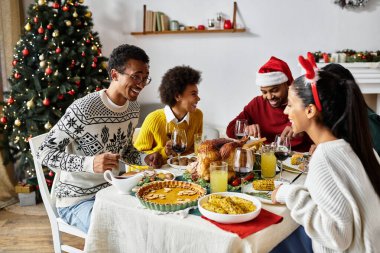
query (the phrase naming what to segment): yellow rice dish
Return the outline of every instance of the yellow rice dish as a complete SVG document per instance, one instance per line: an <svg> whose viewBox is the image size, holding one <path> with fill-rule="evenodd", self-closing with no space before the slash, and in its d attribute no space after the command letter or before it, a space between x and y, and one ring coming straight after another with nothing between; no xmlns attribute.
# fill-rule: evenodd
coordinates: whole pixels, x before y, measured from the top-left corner
<svg viewBox="0 0 380 253"><path fill-rule="evenodd" d="M217 195L212 195L208 198L208 202L202 203L202 207L207 210L213 212L223 214L243 214L255 211L256 210L256 206L250 201L239 197L233 196L232 197Z"/></svg>

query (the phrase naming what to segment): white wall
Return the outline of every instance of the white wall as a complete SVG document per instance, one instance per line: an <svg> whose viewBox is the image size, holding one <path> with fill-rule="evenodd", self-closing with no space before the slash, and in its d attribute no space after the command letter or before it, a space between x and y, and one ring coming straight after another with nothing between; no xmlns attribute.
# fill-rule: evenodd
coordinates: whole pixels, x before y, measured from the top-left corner
<svg viewBox="0 0 380 253"><path fill-rule="evenodd" d="M142 8L145 3L149 10L165 12L171 19L176 19L187 25L206 24L208 18L214 18L219 11L232 16L233 1L225 0L147 0L143 1L129 0L86 0L84 4L88 5L93 13L94 30L99 32L104 55L108 56L113 48L123 43L135 44L146 50L151 59L151 74L153 81L139 97L140 103L160 102L157 91L162 75L170 68L177 65L185 64L202 71L203 81L199 85L201 99L199 106L204 113L204 123L215 126L224 126L255 96L261 94L255 84L255 72L272 55L287 61L296 78L300 72L296 62L298 55L319 50L331 52L347 48L357 50L380 50L380 0L370 0L365 8L358 10L343 10L331 0L295 0L289 1L263 0L238 0L239 15L238 22L248 28L248 32L233 34L197 34L133 36L129 32L142 30Z"/></svg>

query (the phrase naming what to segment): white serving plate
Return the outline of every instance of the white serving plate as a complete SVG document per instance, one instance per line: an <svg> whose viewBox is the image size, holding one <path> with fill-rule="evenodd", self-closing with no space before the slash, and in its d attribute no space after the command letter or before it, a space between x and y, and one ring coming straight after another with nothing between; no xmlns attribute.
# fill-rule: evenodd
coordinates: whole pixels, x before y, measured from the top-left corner
<svg viewBox="0 0 380 253"><path fill-rule="evenodd" d="M258 216L261 210L261 202L255 197L246 194L233 192L222 192L218 193L215 193L207 195L203 197L198 200L198 206L200 213L209 219L220 223L227 224L240 223L252 220ZM234 196L242 198L251 201L256 206L256 210L252 212L244 214L221 214L212 212L205 209L201 206L203 202L207 202L208 198L212 195L233 196Z"/></svg>
<svg viewBox="0 0 380 253"><path fill-rule="evenodd" d="M184 166L172 164L171 162L173 158L177 158L177 155L176 157L170 158L167 160L167 164L171 167L179 170L187 170L185 169L189 166L187 165ZM181 156L179 158L185 157L189 158L196 157L194 154L189 154L191 155Z"/></svg>

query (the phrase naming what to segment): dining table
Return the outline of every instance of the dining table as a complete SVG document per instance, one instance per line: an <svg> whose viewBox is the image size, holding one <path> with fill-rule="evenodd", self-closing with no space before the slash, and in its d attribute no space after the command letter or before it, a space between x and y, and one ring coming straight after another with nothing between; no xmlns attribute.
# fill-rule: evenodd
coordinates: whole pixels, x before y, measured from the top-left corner
<svg viewBox="0 0 380 253"><path fill-rule="evenodd" d="M277 204L262 203L262 208L283 218L281 222L269 226L242 239L237 234L223 230L209 221L197 215L186 212L166 213L156 211L145 208L133 194L125 195L119 194L114 185L97 192L92 213L91 222L85 243L84 252L140 252L216 252L220 253L247 252L269 252L297 229L299 225L291 218L290 213L285 205ZM290 181L300 174L283 171L283 177ZM303 174L293 183L303 184L307 175ZM179 171L167 165L163 168L178 175Z"/></svg>

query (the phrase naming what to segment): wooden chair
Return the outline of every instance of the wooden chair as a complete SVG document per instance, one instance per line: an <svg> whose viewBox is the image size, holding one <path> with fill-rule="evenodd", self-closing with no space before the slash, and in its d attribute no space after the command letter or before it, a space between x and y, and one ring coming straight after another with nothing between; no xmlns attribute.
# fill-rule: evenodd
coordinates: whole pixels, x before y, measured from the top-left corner
<svg viewBox="0 0 380 253"><path fill-rule="evenodd" d="M55 204L56 200L54 192L55 187L60 175L60 171L56 171L56 173L50 194L47 186L44 173L41 165L38 161L36 157L38 149L44 140L47 134L42 134L31 139L29 142L33 158L40 191L43 201L45 207L48 215L51 226L54 248L54 253L66 252L73 253L84 252L81 250L68 245L63 244L61 237L61 232L67 233L73 235L86 239L86 233L85 233L77 228L68 224L59 217L57 211Z"/></svg>

